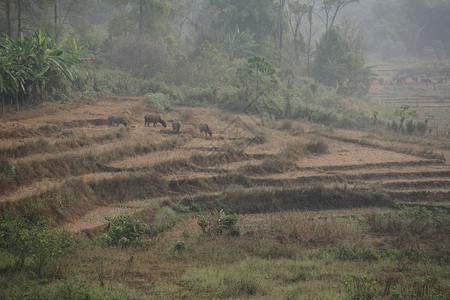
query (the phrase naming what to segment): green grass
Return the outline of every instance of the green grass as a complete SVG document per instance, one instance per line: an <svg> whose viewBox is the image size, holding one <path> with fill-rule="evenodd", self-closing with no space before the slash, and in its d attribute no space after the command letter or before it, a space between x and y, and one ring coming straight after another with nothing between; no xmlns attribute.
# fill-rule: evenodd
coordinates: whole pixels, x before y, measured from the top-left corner
<svg viewBox="0 0 450 300"><path fill-rule="evenodd" d="M118 247L105 247L97 236L91 239L81 236L77 237L74 251L66 256L64 260L55 260L46 270L47 277L38 280L26 269L19 271L10 269L7 257L0 252L0 296L5 299L14 299L28 297L35 299L124 299L180 299L228 299L349 299L370 289L377 299L395 299L396 295L424 297L434 294L436 298L448 296L450 291L450 279L447 271L449 262L438 257L445 255L432 244L429 239L448 245L448 235L440 236L437 241L428 236L423 236L421 231L411 231L408 242L427 255L420 256L408 255L404 244L398 245L397 232L392 232L389 226L375 225L371 215L367 217L351 215L347 218L306 218L301 214L292 214L269 217L255 227L242 224L240 236L218 235L205 236L199 228L188 234L183 234L183 251L174 251L174 245L181 241L172 234L150 235L141 246L122 249ZM403 209L398 211L387 211L381 214L376 224L390 223L389 216L397 215L400 226L407 227L426 218L430 227L441 229L442 222L448 222L448 215L444 212L413 211ZM159 214L145 220L149 225L158 224L168 230L180 221L187 208L165 199Z"/></svg>

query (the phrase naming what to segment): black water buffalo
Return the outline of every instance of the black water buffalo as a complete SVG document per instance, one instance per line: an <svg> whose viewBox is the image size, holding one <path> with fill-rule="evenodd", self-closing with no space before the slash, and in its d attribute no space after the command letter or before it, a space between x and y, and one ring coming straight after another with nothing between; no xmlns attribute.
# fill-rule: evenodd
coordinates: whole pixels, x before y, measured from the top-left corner
<svg viewBox="0 0 450 300"><path fill-rule="evenodd" d="M202 135L203 135L204 132L205 134L205 136L210 135L210 137L212 137L212 133L210 129L209 130L209 126L205 123L200 123L199 125L199 129Z"/></svg>
<svg viewBox="0 0 450 300"><path fill-rule="evenodd" d="M179 133L181 126L181 122L178 120L174 120L172 123L172 128L174 132Z"/></svg>
<svg viewBox="0 0 450 300"><path fill-rule="evenodd" d="M121 123L122 124L127 127L127 122L120 116L109 116L107 120L107 124L110 126L114 124L117 124L118 127Z"/></svg>
<svg viewBox="0 0 450 300"><path fill-rule="evenodd" d="M161 119L160 115L156 114L146 114L144 118L145 122L145 126L150 126L150 123L153 123L153 126L156 126L157 123L159 123L165 127L167 127L167 125L165 121Z"/></svg>

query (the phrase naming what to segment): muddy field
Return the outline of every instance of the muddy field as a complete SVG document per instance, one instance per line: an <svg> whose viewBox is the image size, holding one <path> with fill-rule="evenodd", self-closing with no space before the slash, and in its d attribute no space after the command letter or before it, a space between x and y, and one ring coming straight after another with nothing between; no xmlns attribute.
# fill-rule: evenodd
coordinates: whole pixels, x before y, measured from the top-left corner
<svg viewBox="0 0 450 300"><path fill-rule="evenodd" d="M168 182L168 189L155 191L152 197L142 197L136 194L119 196L115 199L98 199L94 202L84 201L81 208L66 212L60 225L75 231L96 227L104 223L104 216L113 216L134 213L148 206L161 197L177 195L194 195L207 192L219 192L240 183L234 177L244 178L247 186L275 187L280 189L307 186L318 182L326 185L361 187L383 191L398 203L447 206L450 198L450 172L448 151L435 151L407 144L389 142L375 136L368 138L366 133L346 130L325 131L318 125L297 121L273 121L262 128L257 117L221 112L212 107L174 107L172 111L161 113L166 121L177 119L182 123L180 134L173 134L169 121L167 128L160 126L144 127L144 115L152 110L143 105L140 97L112 97L93 102L86 102L73 105L46 103L39 109L11 114L1 119L0 135L2 139L0 153L8 158L10 167L14 169L15 180L2 185L0 201L13 206L17 203L25 204L45 196L61 193L70 182L82 182L91 186L101 182L111 182L119 185L124 181L145 177L149 169ZM288 147L300 147L318 139L329 148L323 153L302 152L282 168L268 167ZM106 121L108 115L123 115L129 124L128 129L123 126L107 126ZM212 137L202 136L197 128L200 122L207 122L213 133ZM200 180L215 183L214 188L189 187L190 183ZM142 184L150 186L155 183L150 180Z"/></svg>

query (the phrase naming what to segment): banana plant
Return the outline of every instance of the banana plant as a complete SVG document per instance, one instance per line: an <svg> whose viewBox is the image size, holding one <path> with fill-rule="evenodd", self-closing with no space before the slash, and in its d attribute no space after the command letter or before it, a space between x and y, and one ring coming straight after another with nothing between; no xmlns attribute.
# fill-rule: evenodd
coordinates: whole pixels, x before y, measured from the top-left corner
<svg viewBox="0 0 450 300"><path fill-rule="evenodd" d="M51 36L46 32L38 31L32 35L24 38L23 35L13 40L7 36L0 37L0 89L1 95L11 99L15 97L19 102L18 95L30 96L35 97L42 94L46 87L52 87L57 88L60 80L73 84L76 71L73 67L83 62L79 54L85 51L84 48L78 49L74 39L69 39L70 49L64 49L65 41L58 43L55 38Z"/></svg>

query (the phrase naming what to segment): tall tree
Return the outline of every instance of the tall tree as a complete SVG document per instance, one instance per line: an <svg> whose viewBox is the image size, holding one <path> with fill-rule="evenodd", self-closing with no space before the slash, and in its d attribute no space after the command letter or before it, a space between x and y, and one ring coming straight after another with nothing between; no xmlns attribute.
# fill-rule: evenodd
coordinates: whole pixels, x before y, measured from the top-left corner
<svg viewBox="0 0 450 300"><path fill-rule="evenodd" d="M342 37L337 30L332 28L324 33L317 46L315 59L312 66L313 77L318 81L326 85L334 87L338 93L349 95L359 94L363 94L367 93L370 86L370 79L372 75L370 67L365 67L365 62L362 53L358 51L357 47L352 47L349 41Z"/></svg>
<svg viewBox="0 0 450 300"><path fill-rule="evenodd" d="M166 0L108 0L116 8L116 13L110 21L109 32L112 35L121 35L124 33L135 33L138 37L140 41L145 33L153 33L158 30L161 25L162 25L161 18L169 13L169 7Z"/></svg>
<svg viewBox="0 0 450 300"><path fill-rule="evenodd" d="M249 31L254 34L257 43L261 44L264 39L275 31L276 25L276 12L274 0L248 0L244 1L240 0L209 0L211 4L219 10L219 19L225 28L229 28L234 32L238 27L240 31Z"/></svg>
<svg viewBox="0 0 450 300"><path fill-rule="evenodd" d="M313 12L315 4L315 0L310 0L307 7L308 25L309 25L308 30L307 49L307 74L310 75L311 52L312 32L313 16Z"/></svg>
<svg viewBox="0 0 450 300"><path fill-rule="evenodd" d="M278 33L278 43L275 39L275 45L276 43L279 51L279 60L281 64L282 51L283 47L283 35L284 31L283 27L284 19L284 12L286 4L286 0L279 0L278 5L278 12L277 29L275 32L275 37L276 37Z"/></svg>
<svg viewBox="0 0 450 300"><path fill-rule="evenodd" d="M341 11L348 5L355 2L359 2L359 0L322 0L322 3L321 8L324 13L324 16L322 16L318 15L320 19L321 19L325 26L326 31L327 30L333 27L334 23L339 12Z"/></svg>
<svg viewBox="0 0 450 300"><path fill-rule="evenodd" d="M299 61L299 56L301 51L304 46L304 41L303 36L301 33L301 26L302 20L304 15L308 13L308 5L304 4L298 0L290 0L288 3L288 20L290 28L292 34L294 49L296 63Z"/></svg>

